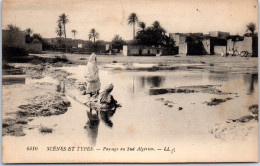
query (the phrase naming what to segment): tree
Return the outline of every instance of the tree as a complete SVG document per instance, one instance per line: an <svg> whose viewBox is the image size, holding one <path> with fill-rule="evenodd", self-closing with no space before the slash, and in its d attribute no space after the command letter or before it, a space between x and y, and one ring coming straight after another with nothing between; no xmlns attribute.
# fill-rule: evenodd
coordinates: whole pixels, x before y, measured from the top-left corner
<svg viewBox="0 0 260 166"><path fill-rule="evenodd" d="M166 32L166 30L162 27L158 21L154 21L154 24L153 22L152 26L155 31L159 31L157 32L160 33L165 34Z"/></svg>
<svg viewBox="0 0 260 166"><path fill-rule="evenodd" d="M152 26L145 28L137 33L137 35L135 39L134 44L140 45L153 46L157 46L155 47L162 46L173 46L174 44L174 43L169 37L165 35L166 31L164 29L157 20L152 24Z"/></svg>
<svg viewBox="0 0 260 166"><path fill-rule="evenodd" d="M135 13L131 13L129 17L128 18L128 25L132 25L133 27L133 41L135 38L135 25L138 21L138 18L136 14Z"/></svg>
<svg viewBox="0 0 260 166"><path fill-rule="evenodd" d="M33 31L31 28L28 28L25 30L26 34L25 39L26 37L26 43L31 43L33 39L31 35L32 35Z"/></svg>
<svg viewBox="0 0 260 166"><path fill-rule="evenodd" d="M11 24L8 24L6 29L12 31L20 31L20 28L15 25Z"/></svg>
<svg viewBox="0 0 260 166"><path fill-rule="evenodd" d="M39 34L33 34L32 38L33 36L33 39L36 39L40 41L41 43L42 41L43 40L41 35Z"/></svg>
<svg viewBox="0 0 260 166"><path fill-rule="evenodd" d="M126 43L122 38L123 37L120 37L117 33L117 36L116 34L112 40L111 44L113 49L123 50L121 49L123 49L123 45L127 44Z"/></svg>
<svg viewBox="0 0 260 166"><path fill-rule="evenodd" d="M166 34L165 36L166 30L162 27L161 27L160 23L158 21L154 21L153 25L152 23L152 28L154 32L155 36L154 35L156 42L157 40L157 44L155 45L162 45L163 43L166 44L166 36L165 38Z"/></svg>
<svg viewBox="0 0 260 166"><path fill-rule="evenodd" d="M6 28L6 30L9 30L10 31L9 35L9 39L12 41L16 40L16 36L19 35L20 28L15 25L11 24L8 24Z"/></svg>
<svg viewBox="0 0 260 166"><path fill-rule="evenodd" d="M252 23L247 24L246 28L247 26L247 30L245 31L250 31L253 37L256 27L256 25L255 24L251 22Z"/></svg>
<svg viewBox="0 0 260 166"><path fill-rule="evenodd" d="M58 21L58 25L56 29L56 34L61 38L63 34L63 32L62 25L60 21Z"/></svg>
<svg viewBox="0 0 260 166"><path fill-rule="evenodd" d="M141 28L141 30L137 32L139 32L144 31L146 27L146 24L143 22L139 22L138 26L139 24L139 28Z"/></svg>
<svg viewBox="0 0 260 166"><path fill-rule="evenodd" d="M34 31L30 28L28 28L24 31L28 34L31 35L33 32Z"/></svg>
<svg viewBox="0 0 260 166"><path fill-rule="evenodd" d="M89 35L89 39L93 39L94 41L95 44L95 39L98 39L99 37L99 33L97 32L96 31L93 27L90 31L88 37Z"/></svg>
<svg viewBox="0 0 260 166"><path fill-rule="evenodd" d="M69 21L68 16L64 13L60 15L58 21L58 25L60 23L63 27L63 31L65 39L66 39L66 25Z"/></svg>
<svg viewBox="0 0 260 166"><path fill-rule="evenodd" d="M246 25L247 29L246 31L250 31L251 32L252 40L252 52L253 56L258 56L258 39L257 35L254 34L256 33L254 33L256 29L256 27L255 23L252 22Z"/></svg>
<svg viewBox="0 0 260 166"><path fill-rule="evenodd" d="M76 36L77 30L74 29L71 31L74 37L75 40Z"/></svg>
<svg viewBox="0 0 260 166"><path fill-rule="evenodd" d="M60 15L58 21L58 27L60 23L61 24L63 28L63 32L65 39L66 53L67 53L66 37L66 25L69 21L68 16L64 13Z"/></svg>

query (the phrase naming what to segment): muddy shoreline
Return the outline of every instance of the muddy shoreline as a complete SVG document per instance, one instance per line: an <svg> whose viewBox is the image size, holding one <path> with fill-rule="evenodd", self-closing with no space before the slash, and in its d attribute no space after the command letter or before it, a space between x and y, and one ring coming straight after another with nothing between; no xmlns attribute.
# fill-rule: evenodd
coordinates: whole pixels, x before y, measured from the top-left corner
<svg viewBox="0 0 260 166"><path fill-rule="evenodd" d="M38 128L40 133L46 130L41 130L42 126L30 126L29 122L33 120L37 117L46 116L57 116L66 113L66 112L70 106L70 103L65 96L64 92L61 91L62 88L59 83L56 83L45 81L32 83L25 85L6 85L6 92L12 100L16 98L22 102L20 103L15 102L14 106L7 108L3 114L2 125L2 135L19 136L26 136L24 129L33 130ZM12 66L8 68L8 73L5 73L4 75L12 73L13 75L17 75L17 72L11 72L16 70L23 71L18 74L25 74L28 79L35 80L40 80L50 76L58 81L65 80L64 78L70 74L66 72L59 70L57 72L50 70L58 65L54 63L52 66L49 62L37 59L31 63L27 64L27 66L20 66L16 67L12 64L9 65ZM67 61L56 61L60 66L67 65Z"/></svg>

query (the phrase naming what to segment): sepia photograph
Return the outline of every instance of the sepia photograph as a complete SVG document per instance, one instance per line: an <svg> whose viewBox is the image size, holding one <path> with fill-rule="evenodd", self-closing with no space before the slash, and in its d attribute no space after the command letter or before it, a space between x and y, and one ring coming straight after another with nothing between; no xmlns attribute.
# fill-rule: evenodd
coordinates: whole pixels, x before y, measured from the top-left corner
<svg viewBox="0 0 260 166"><path fill-rule="evenodd" d="M252 0L94 0L2 0L2 163L7 164L38 163L187 163L258 162L259 129L258 114L258 0Z"/></svg>

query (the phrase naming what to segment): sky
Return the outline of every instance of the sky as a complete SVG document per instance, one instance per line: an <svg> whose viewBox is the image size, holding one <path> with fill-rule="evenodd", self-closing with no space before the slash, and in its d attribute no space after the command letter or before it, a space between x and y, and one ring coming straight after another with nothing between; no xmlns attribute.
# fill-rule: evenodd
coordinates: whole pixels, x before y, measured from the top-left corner
<svg viewBox="0 0 260 166"><path fill-rule="evenodd" d="M57 24L58 16L64 13L68 16L69 22L66 26L67 38L73 38L71 30L77 30L76 38L79 39L87 40L90 29L95 28L99 35L99 40L111 41L114 36L118 33L124 40L131 40L133 37L133 27L127 24L127 18L132 12L136 13L140 21L144 21L148 27L155 21L159 21L168 33L192 33L201 32L207 35L209 31L222 31L242 35L246 32L246 25L250 22L257 24L257 14L258 9L257 0L170 0L3 0L2 9L2 30L9 24L13 24L19 27L23 30L30 27L34 33L39 33L45 38L57 37L55 30Z"/></svg>

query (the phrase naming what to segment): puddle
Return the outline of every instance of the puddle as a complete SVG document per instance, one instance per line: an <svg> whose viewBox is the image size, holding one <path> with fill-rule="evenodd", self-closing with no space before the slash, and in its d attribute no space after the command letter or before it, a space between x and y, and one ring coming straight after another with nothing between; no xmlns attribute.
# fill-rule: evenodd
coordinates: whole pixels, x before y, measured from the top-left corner
<svg viewBox="0 0 260 166"><path fill-rule="evenodd" d="M5 75L7 76L2 76L2 85L6 85L21 84L25 84L26 80L25 75Z"/></svg>

